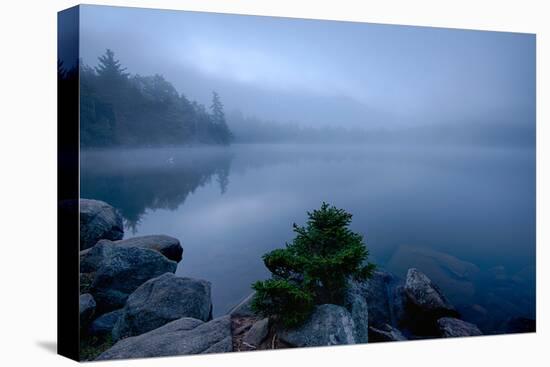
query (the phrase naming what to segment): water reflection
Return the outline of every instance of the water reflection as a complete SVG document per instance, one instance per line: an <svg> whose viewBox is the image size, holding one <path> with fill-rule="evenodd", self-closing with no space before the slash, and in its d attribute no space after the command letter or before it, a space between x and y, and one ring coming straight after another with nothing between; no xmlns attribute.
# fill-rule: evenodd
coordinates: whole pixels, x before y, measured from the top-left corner
<svg viewBox="0 0 550 367"><path fill-rule="evenodd" d="M81 153L81 197L88 197L105 201L118 208L125 220L126 227L135 233L144 214L149 210L165 209L174 210L184 203L187 197L198 188L215 181L218 185L221 193L225 193L229 184L229 172L233 155L222 148L202 149L172 149L163 149L105 150L85 151Z"/></svg>
<svg viewBox="0 0 550 367"><path fill-rule="evenodd" d="M368 147L346 146L249 145L226 148L185 148L82 152L81 196L107 201L119 209L136 235L161 233L180 238L185 250L185 258L177 269L178 274L211 280L213 288L214 315L220 315L250 292L250 283L268 276L260 258L267 251L282 246L292 238L291 223L304 223L306 211L318 207L320 202L327 201L354 214L352 229L363 234L375 262L403 277L408 267L418 267L439 283L467 319L477 323L485 330L497 330L506 319L513 316L535 317L535 154L533 149L427 148L396 146Z"/></svg>

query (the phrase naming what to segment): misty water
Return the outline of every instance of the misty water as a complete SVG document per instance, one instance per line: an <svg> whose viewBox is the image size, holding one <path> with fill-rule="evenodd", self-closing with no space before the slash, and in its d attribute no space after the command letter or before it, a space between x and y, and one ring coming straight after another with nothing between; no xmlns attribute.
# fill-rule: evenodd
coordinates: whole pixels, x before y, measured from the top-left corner
<svg viewBox="0 0 550 367"><path fill-rule="evenodd" d="M304 224L307 211L318 208L323 200L353 213L352 229L362 234L370 251L371 261L403 278L409 267L417 267L435 280L468 320L475 321L486 330L496 330L504 319L514 316L535 317L535 150L530 148L457 147L302 145L276 145L235 145L228 147L163 148L83 151L81 155L81 197L103 200L117 208L125 218L126 237L151 234L165 234L178 238L184 247L184 258L177 268L177 275L206 279L211 282L215 316L223 314L251 292L250 283L269 276L261 260L263 254L292 240L292 223Z"/></svg>

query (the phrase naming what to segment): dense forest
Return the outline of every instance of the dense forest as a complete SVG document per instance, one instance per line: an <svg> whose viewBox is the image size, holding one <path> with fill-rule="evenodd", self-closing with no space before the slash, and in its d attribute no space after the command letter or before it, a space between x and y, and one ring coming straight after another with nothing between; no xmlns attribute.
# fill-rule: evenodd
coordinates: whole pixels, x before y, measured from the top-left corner
<svg viewBox="0 0 550 367"><path fill-rule="evenodd" d="M98 65L93 68L80 62L80 141L82 147L141 146L149 146L195 144L213 144L228 145L233 139L233 135L226 123L223 105L218 94L213 92L212 103L209 109L199 103L189 100L175 89L173 85L160 75L146 76L129 74L116 58L114 52L108 49L106 53L98 58ZM59 70L61 76L66 70Z"/></svg>

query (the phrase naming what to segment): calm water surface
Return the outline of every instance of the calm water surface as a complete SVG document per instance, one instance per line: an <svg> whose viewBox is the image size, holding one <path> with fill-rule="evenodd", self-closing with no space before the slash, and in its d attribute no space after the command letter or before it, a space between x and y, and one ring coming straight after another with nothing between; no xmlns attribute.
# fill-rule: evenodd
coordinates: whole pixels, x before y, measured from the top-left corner
<svg viewBox="0 0 550 367"><path fill-rule="evenodd" d="M352 228L364 235L373 261L402 277L408 268L416 266L438 282L468 320L474 321L487 330L496 330L502 321L511 316L535 317L535 149L510 149L465 147L447 148L271 145L235 145L228 148L178 148L90 151L81 153L81 197L103 200L115 206L126 219L126 237L150 234L167 234L180 239L184 248L184 259L179 265L177 274L211 280L215 315L221 315L250 292L250 283L269 276L260 258L265 252L282 246L293 238L292 223L304 223L307 210L316 209L324 200L354 214Z"/></svg>

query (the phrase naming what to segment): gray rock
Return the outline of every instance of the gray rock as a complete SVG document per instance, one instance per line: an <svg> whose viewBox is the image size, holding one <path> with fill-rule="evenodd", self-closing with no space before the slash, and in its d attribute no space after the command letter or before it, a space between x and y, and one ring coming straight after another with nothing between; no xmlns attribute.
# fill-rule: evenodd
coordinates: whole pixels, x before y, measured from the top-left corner
<svg viewBox="0 0 550 367"><path fill-rule="evenodd" d="M122 308L114 311L104 314L95 319L91 324L88 331L90 335L95 335L99 336L104 335L110 335L116 323L120 317L122 313Z"/></svg>
<svg viewBox="0 0 550 367"><path fill-rule="evenodd" d="M348 289L345 296L345 307L350 313L354 323L354 337L356 343L367 343L369 333L368 329L369 325L369 310L365 296L361 284L351 280L348 285Z"/></svg>
<svg viewBox="0 0 550 367"><path fill-rule="evenodd" d="M214 344L200 354L219 353L224 353L233 351L233 340L231 336L226 337L220 341Z"/></svg>
<svg viewBox="0 0 550 367"><path fill-rule="evenodd" d="M211 299L211 284L207 281L189 278L178 277L170 272L149 280L140 286L128 297L121 316L113 329L113 341L125 337L139 335L164 325L174 320L186 317L207 321L209 319L212 306Z"/></svg>
<svg viewBox="0 0 550 367"><path fill-rule="evenodd" d="M182 260L183 249L178 239L164 235L149 235L145 236L135 237L117 241L102 240L98 242L109 242L115 245L123 247L137 247L146 248L158 251L169 259L178 262Z"/></svg>
<svg viewBox="0 0 550 367"><path fill-rule="evenodd" d="M80 330L85 330L89 323L95 312L96 307L96 303L92 295L88 293L80 294L79 301L80 325Z"/></svg>
<svg viewBox="0 0 550 367"><path fill-rule="evenodd" d="M371 325L383 325L387 323L391 324L390 309L388 295L387 279L390 274L379 271L375 271L370 279L362 283L362 287L363 293L368 303L369 309L369 321Z"/></svg>
<svg viewBox="0 0 550 367"><path fill-rule="evenodd" d="M80 249L83 250L94 246L99 239L119 240L123 238L124 231L122 218L118 212L111 206L103 201L84 199L80 199Z"/></svg>
<svg viewBox="0 0 550 367"><path fill-rule="evenodd" d="M254 291L240 302L240 303L233 307L228 313L229 314L234 317L247 317L253 316L257 315L253 312L251 308L251 304L256 292Z"/></svg>
<svg viewBox="0 0 550 367"><path fill-rule="evenodd" d="M331 304L324 304L316 307L314 312L304 324L296 328L290 329L280 329L277 334L282 341L292 346L299 347L324 346L333 345L356 344L355 333L355 326L351 315L344 307Z"/></svg>
<svg viewBox="0 0 550 367"><path fill-rule="evenodd" d="M231 331L231 317L227 315L205 323L199 320L191 318L182 318L171 322L161 327L140 335L120 340L112 347L100 355L97 360L140 358L195 354L232 352Z"/></svg>
<svg viewBox="0 0 550 367"><path fill-rule="evenodd" d="M255 347L259 346L263 342L267 336L269 332L269 318L265 318L258 321L256 321L244 336L243 341L244 342Z"/></svg>
<svg viewBox="0 0 550 367"><path fill-rule="evenodd" d="M458 313L446 298L438 287L424 274L416 269L412 268L407 273L407 277L403 288L406 300L403 315L399 326L418 336L429 337L434 337L439 335L439 327L436 321L442 317L459 317Z"/></svg>
<svg viewBox="0 0 550 367"><path fill-rule="evenodd" d="M120 247L105 243L100 243L90 249L82 260L81 265L87 271L91 270L95 273L90 289L97 303L98 309L103 313L123 307L129 295L147 280L161 275L168 272L175 272L177 263L168 259L156 251L148 249L135 247Z"/></svg>
<svg viewBox="0 0 550 367"><path fill-rule="evenodd" d="M404 290L407 300L424 312L444 316L454 316L457 312L438 287L424 274L415 268L408 269Z"/></svg>
<svg viewBox="0 0 550 367"><path fill-rule="evenodd" d="M395 277L393 279L388 286L387 290L389 307L389 324L394 327L398 327L402 323L405 316L407 298L404 291L404 284L399 284Z"/></svg>
<svg viewBox="0 0 550 367"><path fill-rule="evenodd" d="M397 327L402 317L404 306L404 298L403 287L399 279L393 275L387 272L378 270L374 272L371 278L363 282L356 282L357 287L368 305L368 324L377 328L382 328L387 324Z"/></svg>
<svg viewBox="0 0 550 367"><path fill-rule="evenodd" d="M381 328L369 327L369 342L377 342L398 341L408 340L398 329L394 328L390 325L386 324Z"/></svg>
<svg viewBox="0 0 550 367"><path fill-rule="evenodd" d="M442 337L451 337L474 336L478 336L483 334L476 325L455 318L445 317L441 318L437 321Z"/></svg>

